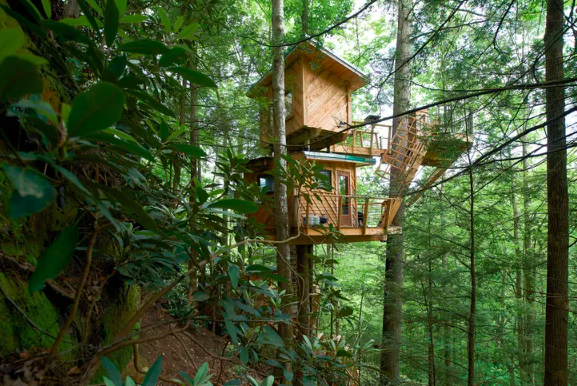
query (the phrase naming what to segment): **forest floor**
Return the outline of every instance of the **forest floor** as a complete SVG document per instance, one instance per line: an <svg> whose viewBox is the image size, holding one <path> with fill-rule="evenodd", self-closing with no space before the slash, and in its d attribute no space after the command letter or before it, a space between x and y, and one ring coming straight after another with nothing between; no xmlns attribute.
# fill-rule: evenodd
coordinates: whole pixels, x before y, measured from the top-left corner
<svg viewBox="0 0 577 386"><path fill-rule="evenodd" d="M158 326L149 331L142 334L139 338L145 338L155 336L166 336L162 339L152 340L139 344L137 363L140 370L147 370L160 355L162 359L162 376L169 379L183 379L179 372L185 372L192 380L200 365L207 361L209 367L209 373L214 375L211 381L214 385L218 386L235 377L232 371L236 364L220 359L227 344L227 338L216 335L204 328L191 327L180 333L171 334L171 332L182 328L177 322ZM164 307L156 305L142 318L141 325L143 327L160 324L173 319ZM139 374L134 367L134 359L132 359L124 372L142 382L143 375ZM167 382L159 382L159 385L171 385Z"/></svg>

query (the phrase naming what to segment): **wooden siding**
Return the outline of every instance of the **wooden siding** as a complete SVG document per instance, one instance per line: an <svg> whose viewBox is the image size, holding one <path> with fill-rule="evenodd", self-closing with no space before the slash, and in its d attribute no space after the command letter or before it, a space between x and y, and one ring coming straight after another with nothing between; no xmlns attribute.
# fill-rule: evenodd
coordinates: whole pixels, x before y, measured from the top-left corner
<svg viewBox="0 0 577 386"><path fill-rule="evenodd" d="M302 128L306 123L306 119L304 102L303 67L300 59L291 64L285 71L285 93L292 92L293 98L293 107L292 112L287 112L286 127L286 131L287 135L292 133ZM271 112L272 114L272 94L273 96L272 84L268 83L265 87L261 87L261 91L259 95L266 101L265 105L259 110L260 126L260 137L261 143L264 147L273 142Z"/></svg>
<svg viewBox="0 0 577 386"><path fill-rule="evenodd" d="M314 65L308 58L301 58L303 65L305 88L304 92L307 109L306 117L307 125L311 127L318 127L327 130L334 131L338 131L337 123L340 121L351 123L349 85L347 81L335 74L333 66L327 68L323 67L313 69Z"/></svg>

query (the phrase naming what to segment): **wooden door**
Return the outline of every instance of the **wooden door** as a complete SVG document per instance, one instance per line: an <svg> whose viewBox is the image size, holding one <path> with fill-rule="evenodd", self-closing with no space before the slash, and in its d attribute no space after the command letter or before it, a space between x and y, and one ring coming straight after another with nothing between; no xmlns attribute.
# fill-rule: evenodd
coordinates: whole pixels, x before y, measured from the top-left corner
<svg viewBox="0 0 577 386"><path fill-rule="evenodd" d="M352 211L353 211L351 198L349 197L351 193L351 176L350 172L346 171L337 171L338 194L341 196L341 226L352 226Z"/></svg>

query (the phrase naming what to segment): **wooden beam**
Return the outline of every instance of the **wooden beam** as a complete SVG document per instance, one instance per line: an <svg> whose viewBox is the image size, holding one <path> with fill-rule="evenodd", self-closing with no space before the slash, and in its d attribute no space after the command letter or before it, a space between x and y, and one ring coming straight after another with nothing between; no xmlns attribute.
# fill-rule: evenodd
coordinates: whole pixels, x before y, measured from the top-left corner
<svg viewBox="0 0 577 386"><path fill-rule="evenodd" d="M339 195L338 198L338 211L337 224L337 228L340 232L341 228L342 210L342 196Z"/></svg>
<svg viewBox="0 0 577 386"><path fill-rule="evenodd" d="M365 235L366 234L368 218L369 200L368 196L365 200L365 206L363 216L364 214L363 221L363 235Z"/></svg>

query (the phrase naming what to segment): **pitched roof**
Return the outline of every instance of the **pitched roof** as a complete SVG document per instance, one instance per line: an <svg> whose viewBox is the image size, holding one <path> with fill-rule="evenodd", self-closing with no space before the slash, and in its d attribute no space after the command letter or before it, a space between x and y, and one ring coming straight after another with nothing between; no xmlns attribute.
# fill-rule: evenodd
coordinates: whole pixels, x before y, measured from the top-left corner
<svg viewBox="0 0 577 386"><path fill-rule="evenodd" d="M351 87L351 92L356 90L366 84L365 79L368 77L352 64L341 58L340 58L328 49L313 41L311 40L295 45L285 53L285 68L287 68L303 55L313 62L320 68L330 68L330 72L338 72L338 76L349 82ZM250 97L254 96L253 92L256 86L266 87L272 82L272 69L262 77L256 83L252 85L247 94Z"/></svg>

